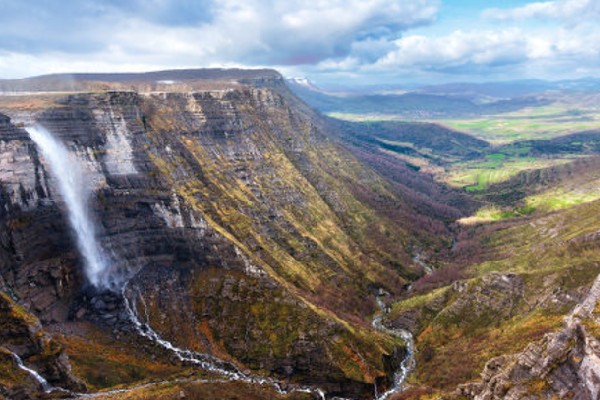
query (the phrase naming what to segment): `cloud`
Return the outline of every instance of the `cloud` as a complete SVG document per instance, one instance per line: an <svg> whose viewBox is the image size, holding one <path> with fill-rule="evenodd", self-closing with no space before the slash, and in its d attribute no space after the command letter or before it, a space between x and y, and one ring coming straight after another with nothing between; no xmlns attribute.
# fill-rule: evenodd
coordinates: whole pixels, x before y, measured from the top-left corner
<svg viewBox="0 0 600 400"><path fill-rule="evenodd" d="M484 10L482 14L485 18L502 21L513 20L523 20L535 18L540 19L551 19L564 21L574 25L584 21L597 20L600 15L600 3L596 0L555 0L557 1L535 2L520 7L508 9L499 9L497 8Z"/></svg>
<svg viewBox="0 0 600 400"><path fill-rule="evenodd" d="M359 59L351 57L342 60L322 62L318 66L319 70L328 73L335 71L351 71L364 75L377 75L391 79L414 76L436 79L442 76L471 80L486 77L490 79L513 79L519 77L556 78L597 71L600 66L600 29L591 27L578 27L574 29L557 29L533 31L515 27L495 30L457 30L445 35L436 36L414 35L407 35L394 41L394 48L372 63L361 63Z"/></svg>
<svg viewBox="0 0 600 400"><path fill-rule="evenodd" d="M523 62L528 58L527 50L528 46L527 40L519 29L509 29L501 31L488 31L484 32L476 31L465 32L460 30L454 32L446 36L436 37L429 37L418 35L412 35L401 38L395 42L396 48L377 61L375 66L381 68L417 66L427 69L433 69L437 70L452 69L460 66L471 65L501 66Z"/></svg>
<svg viewBox="0 0 600 400"><path fill-rule="evenodd" d="M0 51L15 57L19 55L41 59L62 56L65 60L76 54L89 60L110 60L119 65L135 63L170 66L238 63L249 65L308 65L331 59L347 57L354 52L357 57L374 60L389 50L389 42L397 38L408 29L430 23L435 19L439 4L439 0L419 0L408 2L401 0L201 0L134 0L130 1L108 0L34 0L26 2L19 0L4 0L0 21ZM0 73L11 73L4 68Z"/></svg>
<svg viewBox="0 0 600 400"><path fill-rule="evenodd" d="M583 71L600 73L600 27L595 23L600 17L600 0L560 0L530 3L521 7L484 10L482 20L460 20L461 27L447 25L457 21L437 15L444 12L438 0L110 0L3 0L0 18L0 78L20 77L52 72L74 72L140 71L170 68L245 66L269 66L293 73L324 77L328 80L351 79L360 82L447 76L464 79L487 77L495 78L566 76ZM475 15L485 6L470 5ZM469 29L471 21L475 27L487 23L485 29ZM438 24L437 35L428 26Z"/></svg>

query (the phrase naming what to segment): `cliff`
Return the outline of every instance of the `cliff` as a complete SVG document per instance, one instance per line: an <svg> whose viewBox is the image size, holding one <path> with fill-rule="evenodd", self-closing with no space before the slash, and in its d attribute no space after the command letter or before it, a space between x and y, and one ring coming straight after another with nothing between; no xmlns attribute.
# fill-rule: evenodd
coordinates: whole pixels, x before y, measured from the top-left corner
<svg viewBox="0 0 600 400"><path fill-rule="evenodd" d="M397 295L408 281L422 274L422 267L412 260L416 234L442 247L450 239L438 238L425 226L415 230L402 216L412 213L395 187L330 138L323 122L284 88L280 75L241 76L235 83L221 83L219 89L188 81L171 91L127 91L113 89L99 92L23 94L3 103L3 110L21 121L35 121L61 139L83 164L94 194L90 204L97 223L99 240L111 259L111 277L117 285L127 282L127 294L148 316L148 322L161 336L182 348L215 355L246 371L280 380L323 388L327 393L369 399L375 386L387 387L404 345L396 338L374 331L369 322L376 309L373 294L378 287ZM64 203L47 163L24 131L3 115L0 121L0 238L0 267L4 290L39 318L70 355L74 373L92 390L164 377L165 371L189 370L190 366L173 361L170 355L139 338L132 329L118 294L96 292L86 283L72 233L66 223ZM162 373L147 363L149 356L163 366ZM93 356L99 347L109 352L103 360ZM56 381L57 386L68 387L68 381ZM114 361L125 358L130 367ZM148 80L136 84L146 89ZM110 369L102 378L98 372Z"/></svg>

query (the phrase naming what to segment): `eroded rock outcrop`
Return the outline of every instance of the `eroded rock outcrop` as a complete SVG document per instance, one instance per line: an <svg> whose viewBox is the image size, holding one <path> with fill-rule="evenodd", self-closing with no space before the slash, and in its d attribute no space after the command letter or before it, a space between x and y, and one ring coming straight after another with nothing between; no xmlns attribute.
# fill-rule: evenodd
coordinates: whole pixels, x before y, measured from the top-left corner
<svg viewBox="0 0 600 400"><path fill-rule="evenodd" d="M521 353L496 357L487 363L483 372L481 382L462 385L455 394L479 400L539 398L544 399L563 398L587 400L597 400L600 395L600 340L598 329L600 310L597 306L600 295L600 277L598 277L585 300L577 306L571 314L565 318L565 327L559 331L547 334L541 341L532 343Z"/></svg>
<svg viewBox="0 0 600 400"><path fill-rule="evenodd" d="M50 335L44 331L38 319L14 302L9 296L0 292L0 393L12 398L28 398L35 397L42 389L36 380L19 368L15 355L21 359L45 377L49 384L69 390L81 392L86 390L85 385L73 375L67 354L62 346L52 339Z"/></svg>

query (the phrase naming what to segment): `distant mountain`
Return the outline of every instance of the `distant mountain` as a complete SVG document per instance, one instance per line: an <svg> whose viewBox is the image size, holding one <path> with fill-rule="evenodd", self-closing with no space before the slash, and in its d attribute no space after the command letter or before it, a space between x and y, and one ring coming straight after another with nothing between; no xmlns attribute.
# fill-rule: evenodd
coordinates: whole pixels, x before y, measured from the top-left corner
<svg viewBox="0 0 600 400"><path fill-rule="evenodd" d="M291 86L296 86L299 88L303 88L309 90L318 92L322 92L322 90L306 77L295 77L291 78L286 78L286 82Z"/></svg>
<svg viewBox="0 0 600 400"><path fill-rule="evenodd" d="M311 106L325 113L338 113L392 115L405 119L421 120L426 119L471 118L494 114L516 111L525 107L542 106L556 101L558 97L572 100L575 95L578 99L594 97L590 100L595 101L595 92L600 89L600 79L592 78L556 81L532 80L523 80L477 83L455 83L427 86L410 90L328 92L321 89L306 78L290 78L285 81L294 93Z"/></svg>
<svg viewBox="0 0 600 400"><path fill-rule="evenodd" d="M469 98L473 99L486 97L497 98L513 98L523 96L529 96L542 93L548 91L564 90L569 91L583 91L596 90L600 89L600 79L594 78L582 78L584 79L555 81L535 80L536 79L494 82L476 83L452 83L439 85L427 86L415 91L421 93Z"/></svg>
<svg viewBox="0 0 600 400"><path fill-rule="evenodd" d="M321 91L313 85L302 84L295 81L287 80L287 84L296 95L313 107L324 113L339 113L392 115L407 119L419 120L428 119L440 119L460 117L475 117L483 115L515 111L525 107L546 105L549 101L530 96L520 97L513 99L487 99L482 102L480 96L456 96L452 95L420 92L409 92L401 94L361 94L357 95L351 94L343 95Z"/></svg>

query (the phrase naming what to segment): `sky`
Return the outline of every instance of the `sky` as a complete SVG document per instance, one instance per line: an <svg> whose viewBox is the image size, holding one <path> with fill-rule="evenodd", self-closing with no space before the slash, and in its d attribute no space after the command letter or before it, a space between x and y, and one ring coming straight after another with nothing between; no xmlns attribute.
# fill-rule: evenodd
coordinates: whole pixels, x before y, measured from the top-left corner
<svg viewBox="0 0 600 400"><path fill-rule="evenodd" d="M324 87L346 86L431 84L460 81L486 81L535 78L558 80L600 75L600 0L561 0L547 1L511 0L26 0L0 0L0 78L19 78L49 73L90 72L132 72L179 68L220 67L272 67L288 76L305 76Z"/></svg>

